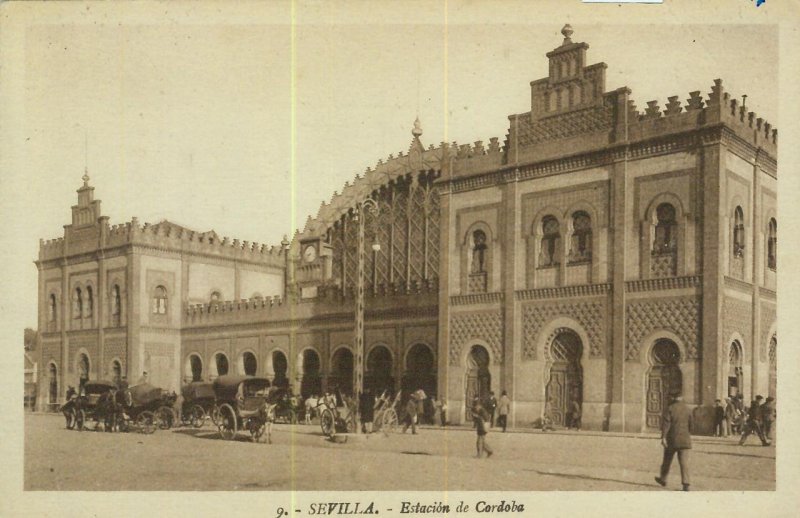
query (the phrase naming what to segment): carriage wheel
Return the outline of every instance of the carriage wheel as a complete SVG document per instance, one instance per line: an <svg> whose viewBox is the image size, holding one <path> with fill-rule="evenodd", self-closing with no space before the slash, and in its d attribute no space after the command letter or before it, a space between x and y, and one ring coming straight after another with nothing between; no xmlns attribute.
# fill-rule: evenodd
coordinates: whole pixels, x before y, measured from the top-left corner
<svg viewBox="0 0 800 518"><path fill-rule="evenodd" d="M158 408L155 414L157 418L157 422L159 429L165 430L170 429L173 425L175 421L175 416L173 411L171 407L165 405Z"/></svg>
<svg viewBox="0 0 800 518"><path fill-rule="evenodd" d="M220 408L215 404L211 410L210 415L212 422L215 426L219 426Z"/></svg>
<svg viewBox="0 0 800 518"><path fill-rule="evenodd" d="M223 404L219 409L219 414L217 420L217 424L221 437L226 440L230 440L234 438L237 432L237 418L233 408L228 404Z"/></svg>
<svg viewBox="0 0 800 518"><path fill-rule="evenodd" d="M150 434L154 433L157 427L157 420L156 415L152 412L148 411L144 411L137 417L136 422L141 432L145 434Z"/></svg>
<svg viewBox="0 0 800 518"><path fill-rule="evenodd" d="M192 406L190 424L195 428L200 428L205 424L206 415L205 411L202 406L198 405Z"/></svg>
<svg viewBox="0 0 800 518"><path fill-rule="evenodd" d="M76 417L74 409L69 409L64 412L66 423L66 429L72 430L75 426Z"/></svg>
<svg viewBox="0 0 800 518"><path fill-rule="evenodd" d="M75 426L78 431L83 431L85 423L86 416L84 410L80 409L75 411Z"/></svg>
<svg viewBox="0 0 800 518"><path fill-rule="evenodd" d="M329 436L333 435L335 428L335 420L332 411L328 409L324 409L320 415L320 423L322 431L324 435Z"/></svg>
<svg viewBox="0 0 800 518"><path fill-rule="evenodd" d="M398 425L399 420L396 412L393 408L383 414L382 424L381 427L385 433L394 432Z"/></svg>

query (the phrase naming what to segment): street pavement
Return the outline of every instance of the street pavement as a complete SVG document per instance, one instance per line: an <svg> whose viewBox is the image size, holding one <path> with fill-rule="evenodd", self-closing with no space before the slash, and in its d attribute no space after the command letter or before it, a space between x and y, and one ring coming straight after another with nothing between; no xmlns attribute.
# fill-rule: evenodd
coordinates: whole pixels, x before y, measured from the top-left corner
<svg viewBox="0 0 800 518"><path fill-rule="evenodd" d="M475 458L475 432L467 428L421 428L416 435L398 433L348 437L346 442L338 445L323 438L318 425L275 425L271 444L251 442L243 432L233 441L223 441L210 423L200 429L184 428L157 431L152 435L65 430L63 417L50 414L25 414L24 488L28 490L291 490L529 491L578 490L666 491L680 489L680 476L676 458L665 490L654 483L663 452L657 437L584 432L494 431L487 438L495 453L491 458ZM736 439L696 438L691 455L692 490L775 490L775 446L764 447L752 436L747 445L739 447Z"/></svg>

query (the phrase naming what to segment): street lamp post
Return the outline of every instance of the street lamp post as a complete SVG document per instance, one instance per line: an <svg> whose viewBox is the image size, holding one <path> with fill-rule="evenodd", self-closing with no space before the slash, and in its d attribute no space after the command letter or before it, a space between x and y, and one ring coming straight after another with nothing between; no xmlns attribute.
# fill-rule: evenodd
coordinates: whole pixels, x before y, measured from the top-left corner
<svg viewBox="0 0 800 518"><path fill-rule="evenodd" d="M378 211L378 203L370 197L356 205L355 212L355 217L358 223L357 248L356 295L355 308L355 350L354 383L355 402L357 406L355 410L357 418L355 423L356 433L360 433L360 415L358 411L361 395L364 389L365 354L364 335L365 283L365 222L367 209L374 214ZM372 245L372 250L375 255L380 249L380 244L375 240Z"/></svg>

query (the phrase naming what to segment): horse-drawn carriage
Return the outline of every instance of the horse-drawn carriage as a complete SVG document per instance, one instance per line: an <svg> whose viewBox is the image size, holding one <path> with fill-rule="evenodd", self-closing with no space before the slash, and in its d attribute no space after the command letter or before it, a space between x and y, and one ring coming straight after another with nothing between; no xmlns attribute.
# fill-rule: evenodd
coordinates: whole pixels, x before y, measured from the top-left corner
<svg viewBox="0 0 800 518"><path fill-rule="evenodd" d="M274 388L274 395L276 401L274 411L274 416L276 421L282 421L289 424L297 424L299 415L303 409L300 399L292 393L291 389L287 388Z"/></svg>
<svg viewBox="0 0 800 518"><path fill-rule="evenodd" d="M116 410L116 406L114 402L117 386L112 381L92 381L84 384L80 395L73 390L69 393L68 402L63 405L61 410L65 416L67 429L84 430L87 419L93 419L98 423L102 420L106 431L112 431Z"/></svg>
<svg viewBox="0 0 800 518"><path fill-rule="evenodd" d="M172 409L175 400L162 389L146 383L142 383L128 388L124 393L117 391L118 414L117 412L118 426L121 431L126 431L130 429L130 424L135 423L142 432L149 434L154 432L156 428L168 429L174 422L174 415Z"/></svg>
<svg viewBox="0 0 800 518"><path fill-rule="evenodd" d="M320 424L323 434L330 437L336 433L353 433L356 429L356 422L355 413L357 408L354 402L337 391L338 399L336 395L328 395L320 399L320 408L315 409L320 417ZM342 401L340 406L337 400Z"/></svg>
<svg viewBox="0 0 800 518"><path fill-rule="evenodd" d="M230 440L234 438L239 430L246 430L250 433L252 441L256 442L266 433L271 437L271 425L275 418L275 407L278 401L284 394L284 390L276 387L270 387L270 381L265 378L247 376L223 375L214 380L213 385L218 410L217 425L223 439Z"/></svg>
<svg viewBox="0 0 800 518"><path fill-rule="evenodd" d="M385 433L394 432L399 424L399 415L401 396L402 392L399 391L393 399L389 397L388 392L386 390L376 401L374 414L373 429L376 431L382 431Z"/></svg>
<svg viewBox="0 0 800 518"><path fill-rule="evenodd" d="M181 409L181 420L183 425L190 425L198 429L203 426L207 417L211 417L212 421L216 425L216 413L217 409L214 389L212 382L193 382L186 385L182 388L182 395L184 399Z"/></svg>

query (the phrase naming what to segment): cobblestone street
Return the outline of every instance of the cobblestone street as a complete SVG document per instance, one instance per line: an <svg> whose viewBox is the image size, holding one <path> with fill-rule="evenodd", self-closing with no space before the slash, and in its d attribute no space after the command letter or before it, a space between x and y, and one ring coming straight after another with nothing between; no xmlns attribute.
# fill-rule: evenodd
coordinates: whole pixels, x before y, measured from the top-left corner
<svg viewBox="0 0 800 518"><path fill-rule="evenodd" d="M490 433L489 442L496 452L490 459L475 459L473 430L422 428L417 435L399 434L352 437L344 444L334 444L324 439L318 426L275 425L272 444L254 444L241 432L237 441L223 441L210 423L201 429L181 428L167 431L157 430L154 434L82 432L66 430L61 416L29 413L25 418L25 490L292 490L493 490L516 491L581 490L622 490L665 491L653 482L662 458L658 438L589 433ZM723 439L697 437L691 457L692 490L775 490L775 447L762 447L753 436L745 447L738 447L735 438ZM666 490L680 489L680 476L676 460Z"/></svg>

